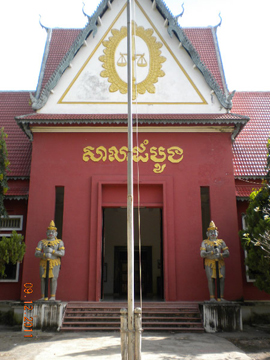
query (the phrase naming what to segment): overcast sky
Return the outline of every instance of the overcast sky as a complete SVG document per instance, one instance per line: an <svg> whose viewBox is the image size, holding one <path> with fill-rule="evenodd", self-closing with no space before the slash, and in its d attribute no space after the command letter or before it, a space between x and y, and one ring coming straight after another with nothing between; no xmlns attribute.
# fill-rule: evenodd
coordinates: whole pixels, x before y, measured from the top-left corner
<svg viewBox="0 0 270 360"><path fill-rule="evenodd" d="M179 24L183 27L200 27L215 26L220 22L219 13L221 13L222 23L217 32L220 49L227 82L229 90L246 91L270 91L269 48L270 23L269 19L270 9L270 0L177 0L164 0L174 15L178 15L182 10L181 5L184 1L184 15L179 20ZM40 69L46 38L46 31L39 25L39 13L43 25L47 27L69 28L81 28L86 25L87 19L82 13L83 1L77 0L0 0L0 90L35 90ZM86 13L91 15L99 3L99 0L84 0Z"/></svg>

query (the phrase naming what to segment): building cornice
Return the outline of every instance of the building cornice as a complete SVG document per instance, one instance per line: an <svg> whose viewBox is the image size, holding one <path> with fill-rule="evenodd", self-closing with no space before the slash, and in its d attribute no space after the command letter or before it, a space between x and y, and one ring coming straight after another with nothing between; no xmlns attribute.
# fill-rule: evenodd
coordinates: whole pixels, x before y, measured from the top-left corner
<svg viewBox="0 0 270 360"><path fill-rule="evenodd" d="M146 133L195 133L212 133L221 132L234 133L234 126L168 126L164 127L156 126L142 126L138 128L134 126L133 132ZM96 126L92 127L86 126L74 126L70 127L62 126L44 126L46 127L38 126L30 126L32 133L127 133L128 131L127 126Z"/></svg>
<svg viewBox="0 0 270 360"><path fill-rule="evenodd" d="M244 125L248 122L249 118L248 117L235 114L139 114L137 119L134 115L133 124L138 124L142 127L159 127L160 131L163 131L164 127L171 127L172 131L175 126L203 127L210 129L218 128L225 132L225 127L230 127L229 133L230 131L232 134L232 139L233 141ZM87 126L90 131L95 131L89 129L99 126L105 130L106 127L116 127L127 126L127 114L54 114L32 114L15 117L17 123L31 140L33 139L33 134L32 130L34 127L36 132L39 127L69 127L72 129Z"/></svg>

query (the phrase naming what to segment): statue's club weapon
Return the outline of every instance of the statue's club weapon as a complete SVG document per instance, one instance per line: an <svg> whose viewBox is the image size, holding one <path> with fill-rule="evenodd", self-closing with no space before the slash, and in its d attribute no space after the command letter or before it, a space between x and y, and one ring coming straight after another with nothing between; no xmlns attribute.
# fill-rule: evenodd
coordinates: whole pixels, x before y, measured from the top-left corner
<svg viewBox="0 0 270 360"><path fill-rule="evenodd" d="M48 300L48 291L49 275L50 261L51 260L47 259L46 266L46 271L45 286L45 300ZM50 248L51 246L50 241L47 246L48 247Z"/></svg>
<svg viewBox="0 0 270 360"><path fill-rule="evenodd" d="M217 298L219 302L220 300L220 283L219 268L219 260L217 259L215 259L216 271L216 276L217 292ZM215 241L214 249L217 249L217 245Z"/></svg>

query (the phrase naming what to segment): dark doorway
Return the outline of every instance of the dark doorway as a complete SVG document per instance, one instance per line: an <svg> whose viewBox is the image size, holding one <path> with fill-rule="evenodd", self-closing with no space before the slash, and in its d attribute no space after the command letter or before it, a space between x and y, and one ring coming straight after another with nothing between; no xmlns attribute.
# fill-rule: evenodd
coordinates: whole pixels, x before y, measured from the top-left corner
<svg viewBox="0 0 270 360"><path fill-rule="evenodd" d="M144 300L163 300L163 280L162 225L162 209L158 208L141 208L138 215L137 209L134 209L134 239L135 247L134 251L135 285L135 299L139 299L141 287L142 295ZM126 299L127 295L127 233L126 208L103 208L103 245L102 260L103 264L101 294L101 298L105 300L122 299ZM140 215L141 241L141 261L139 261L139 241L138 218ZM141 264L141 283L140 280L140 262Z"/></svg>
<svg viewBox="0 0 270 360"><path fill-rule="evenodd" d="M140 272L139 249L138 247L135 248L134 255L134 265L135 275L134 273L135 298L140 299L140 291L142 291L143 297L153 297L152 286L152 246L143 246L141 250L141 283L140 280ZM127 297L127 279L128 275L127 270L127 247L122 247L115 246L114 251L114 297L125 298Z"/></svg>

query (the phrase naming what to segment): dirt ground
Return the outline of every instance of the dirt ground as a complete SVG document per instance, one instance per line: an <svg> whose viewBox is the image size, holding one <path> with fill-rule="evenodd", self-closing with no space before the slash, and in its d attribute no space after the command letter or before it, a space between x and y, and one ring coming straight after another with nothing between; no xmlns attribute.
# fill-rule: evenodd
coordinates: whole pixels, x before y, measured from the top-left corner
<svg viewBox="0 0 270 360"><path fill-rule="evenodd" d="M262 325L244 326L244 331L240 333L239 332L235 333L222 333L217 335L230 341L237 347L243 351L253 360L270 360L270 324L268 325Z"/></svg>
<svg viewBox="0 0 270 360"><path fill-rule="evenodd" d="M143 333L142 348L142 360L183 360L261 360L270 360L270 326L245 326L243 332L207 334L175 333ZM26 359L33 360L72 359L76 358L81 359L93 359L110 360L121 359L120 350L120 338L119 333L94 333L90 332L76 333L50 333L38 331L33 332L33 338L25 339L22 332L17 328L0 327L0 360L22 360Z"/></svg>
<svg viewBox="0 0 270 360"><path fill-rule="evenodd" d="M242 350L249 356L253 359L258 360L270 360L270 339L263 339L257 338L259 339L231 339L230 341L235 345Z"/></svg>

